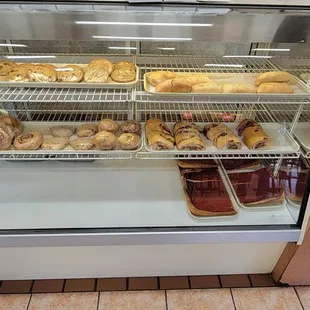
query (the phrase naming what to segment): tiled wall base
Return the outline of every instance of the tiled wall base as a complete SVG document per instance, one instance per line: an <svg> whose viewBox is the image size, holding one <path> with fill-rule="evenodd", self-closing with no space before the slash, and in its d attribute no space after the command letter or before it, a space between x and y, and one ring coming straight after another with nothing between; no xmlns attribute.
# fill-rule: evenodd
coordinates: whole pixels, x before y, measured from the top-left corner
<svg viewBox="0 0 310 310"><path fill-rule="evenodd" d="M157 277L133 278L113 278L91 279L69 279L65 280L61 279L53 280L32 280L10 281L2 281L0 287L0 294L4 294L39 293L81 292L108 291L117 291L156 290L168 290L191 289L226 288L268 287L277 286L270 274L255 274L253 275L247 275L195 276Z"/></svg>

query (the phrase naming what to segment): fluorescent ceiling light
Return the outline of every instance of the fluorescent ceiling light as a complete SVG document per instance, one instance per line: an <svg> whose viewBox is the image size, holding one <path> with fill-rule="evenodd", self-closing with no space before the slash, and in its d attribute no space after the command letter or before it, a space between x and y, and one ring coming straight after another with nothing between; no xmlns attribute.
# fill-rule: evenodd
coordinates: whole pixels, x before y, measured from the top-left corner
<svg viewBox="0 0 310 310"><path fill-rule="evenodd" d="M191 27L213 27L212 23L165 23L147 22L120 22L90 21L77 21L74 23L78 24L89 25L109 25L130 26L162 26Z"/></svg>
<svg viewBox="0 0 310 310"><path fill-rule="evenodd" d="M239 64L206 64L203 66L208 67L230 67L241 68L245 67L245 65Z"/></svg>
<svg viewBox="0 0 310 310"><path fill-rule="evenodd" d="M159 47L154 49L161 50L165 50L169 51L172 50L170 51L175 50L177 49L174 47Z"/></svg>
<svg viewBox="0 0 310 310"><path fill-rule="evenodd" d="M29 47L27 45L21 44L12 44L0 43L0 46L3 47Z"/></svg>
<svg viewBox="0 0 310 310"><path fill-rule="evenodd" d="M38 59L43 58L56 58L56 56L52 55L41 55L43 56L36 55L38 56L34 55L29 56L23 55L11 55L9 56L4 56L8 59L27 59L40 58Z"/></svg>
<svg viewBox="0 0 310 310"><path fill-rule="evenodd" d="M123 47L112 46L108 47L109 49L114 50L135 50L138 48L134 47Z"/></svg>
<svg viewBox="0 0 310 310"><path fill-rule="evenodd" d="M254 55L225 55L221 57L230 58L273 58L273 56L266 56L262 55L264 56Z"/></svg>
<svg viewBox="0 0 310 310"><path fill-rule="evenodd" d="M140 41L138 40L144 41L142 40L160 41L190 41L193 39L191 38L174 38L156 37L124 37L106 36L98 36L94 35L93 38L98 39L102 39L121 40L133 40Z"/></svg>
<svg viewBox="0 0 310 310"><path fill-rule="evenodd" d="M251 50L256 51L280 51L287 52L291 50L288 48L281 48L283 49L279 48L256 48Z"/></svg>

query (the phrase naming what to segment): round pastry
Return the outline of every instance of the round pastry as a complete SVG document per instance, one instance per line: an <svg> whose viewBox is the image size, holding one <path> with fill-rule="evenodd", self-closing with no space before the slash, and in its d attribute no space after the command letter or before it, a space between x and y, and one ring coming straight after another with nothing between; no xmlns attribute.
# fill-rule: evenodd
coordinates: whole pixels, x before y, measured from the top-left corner
<svg viewBox="0 0 310 310"><path fill-rule="evenodd" d="M128 67L134 69L132 70L136 70L136 68L135 64L131 63L133 62L125 61L121 61L116 63L115 62L114 69L115 67L115 71L116 69Z"/></svg>
<svg viewBox="0 0 310 310"><path fill-rule="evenodd" d="M11 135L8 131L7 127L3 124L0 123L0 150L6 150L10 149L12 141L12 139Z"/></svg>
<svg viewBox="0 0 310 310"><path fill-rule="evenodd" d="M101 131L106 131L110 132L114 134L116 134L119 128L119 125L114 121L110 119L104 119L100 121L98 125L98 130Z"/></svg>
<svg viewBox="0 0 310 310"><path fill-rule="evenodd" d="M84 81L90 83L106 83L108 80L109 75L107 70L104 68L97 67L99 68L93 67L95 68L90 68L85 71L84 77Z"/></svg>
<svg viewBox="0 0 310 310"><path fill-rule="evenodd" d="M29 82L29 77L28 72L30 71L26 68L21 66L15 66L12 71L8 73L7 78L8 81L11 82Z"/></svg>
<svg viewBox="0 0 310 310"><path fill-rule="evenodd" d="M134 133L140 135L141 131L141 124L137 121L133 120L129 120L124 122L120 125L120 130L124 133Z"/></svg>
<svg viewBox="0 0 310 310"><path fill-rule="evenodd" d="M0 61L0 76L5 75L6 75L10 72L11 72L14 67L15 67L15 63L14 63L10 61L6 60L4 61Z"/></svg>
<svg viewBox="0 0 310 310"><path fill-rule="evenodd" d="M36 69L37 65L30 63L25 63L18 65L18 68L23 68L27 69L27 71L33 70Z"/></svg>
<svg viewBox="0 0 310 310"><path fill-rule="evenodd" d="M136 77L136 71L133 69L129 67L121 67L117 69L113 71L113 72L111 75L112 80L116 82L123 83L134 81Z"/></svg>
<svg viewBox="0 0 310 310"><path fill-rule="evenodd" d="M31 82L55 82L57 78L57 73L55 69L49 66L45 65L38 65L33 68L34 69L29 70L29 77Z"/></svg>
<svg viewBox="0 0 310 310"><path fill-rule="evenodd" d="M70 137L74 134L75 130L76 129L72 126L68 125L60 125L58 126L54 126L50 128L50 133L51 131L52 136L57 137Z"/></svg>
<svg viewBox="0 0 310 310"><path fill-rule="evenodd" d="M97 124L85 124L83 125L77 129L77 131L76 135L79 137L89 137L93 136L98 132L98 128Z"/></svg>
<svg viewBox="0 0 310 310"><path fill-rule="evenodd" d="M115 135L107 131L100 131L95 135L93 140L95 145L98 149L105 150L110 150L114 149L116 145L117 139Z"/></svg>
<svg viewBox="0 0 310 310"><path fill-rule="evenodd" d="M25 133L16 137L14 141L14 146L16 150L37 150L41 146L43 142L43 138L42 134L38 131L30 131L32 132Z"/></svg>
<svg viewBox="0 0 310 310"><path fill-rule="evenodd" d="M53 137L55 138L51 138L44 140L41 146L42 149L47 150L63 150L69 143L69 138L67 137Z"/></svg>
<svg viewBox="0 0 310 310"><path fill-rule="evenodd" d="M23 130L23 126L21 122L17 119L11 116L7 115L0 115L0 124L3 124L9 128L13 135L12 138L21 134Z"/></svg>
<svg viewBox="0 0 310 310"><path fill-rule="evenodd" d="M62 70L57 71L57 81L60 82L78 83L79 82L83 79L84 75L84 71L83 70L80 66L74 65L67 65L67 66L60 68L58 68Z"/></svg>
<svg viewBox="0 0 310 310"><path fill-rule="evenodd" d="M141 140L140 136L134 133L122 133L118 138L118 142L121 148L125 150L134 150L138 148L140 144Z"/></svg>
<svg viewBox="0 0 310 310"><path fill-rule="evenodd" d="M108 60L104 58L96 58L89 62L89 63L86 69L87 72L89 69L100 68L105 68L108 73L109 76L113 71L114 70L114 66L113 63Z"/></svg>
<svg viewBox="0 0 310 310"><path fill-rule="evenodd" d="M87 138L83 137L85 138L80 138L72 140L70 142L71 147L76 150L90 150L94 145L93 139L91 138Z"/></svg>

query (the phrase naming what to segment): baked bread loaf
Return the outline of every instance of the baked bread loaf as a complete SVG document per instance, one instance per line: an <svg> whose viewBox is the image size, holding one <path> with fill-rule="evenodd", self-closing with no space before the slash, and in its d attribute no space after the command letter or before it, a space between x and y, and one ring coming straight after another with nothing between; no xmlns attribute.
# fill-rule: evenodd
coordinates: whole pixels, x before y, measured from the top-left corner
<svg viewBox="0 0 310 310"><path fill-rule="evenodd" d="M29 73L28 75L29 70L26 68L22 66L15 66L12 70L12 71L8 73L7 78L8 81L11 82L29 82Z"/></svg>
<svg viewBox="0 0 310 310"><path fill-rule="evenodd" d="M114 68L114 66L112 62L104 58L96 58L92 60L91 60L86 68L86 72L90 70L91 69L97 69L95 68L103 69L107 72L108 76L113 72Z"/></svg>
<svg viewBox="0 0 310 310"><path fill-rule="evenodd" d="M0 76L4 76L6 75L13 70L13 69L16 65L15 63L8 60L4 60L6 61L0 61Z"/></svg>
<svg viewBox="0 0 310 310"><path fill-rule="evenodd" d="M279 93L292 94L294 93L294 89L289 85L286 83L269 82L267 83L262 83L258 86L257 91L257 93Z"/></svg>
<svg viewBox="0 0 310 310"><path fill-rule="evenodd" d="M237 129L239 136L243 136L243 141L248 148L251 149L257 149L271 146L271 140L268 135L264 132L263 128L256 122L253 120L246 119L239 123L239 124L236 129Z"/></svg>
<svg viewBox="0 0 310 310"><path fill-rule="evenodd" d="M222 92L225 93L256 93L257 91L257 87L253 85L245 83L227 83L229 84L224 84L222 87Z"/></svg>
<svg viewBox="0 0 310 310"><path fill-rule="evenodd" d="M154 71L146 74L146 78L150 85L155 86L156 86L162 83L167 80L176 78L176 74L174 72L168 71Z"/></svg>
<svg viewBox="0 0 310 310"><path fill-rule="evenodd" d="M77 129L77 131L76 135L79 137L89 137L93 136L98 132L98 128L97 124L85 124L81 126Z"/></svg>
<svg viewBox="0 0 310 310"><path fill-rule="evenodd" d="M147 132L147 137L149 148L152 150L170 150L174 149L174 138L169 134L163 131L152 131L148 133Z"/></svg>
<svg viewBox="0 0 310 310"><path fill-rule="evenodd" d="M68 65L61 68L60 69L62 70L57 71L57 81L60 82L77 83L83 80L84 75L84 71L83 70L80 66L76 65Z"/></svg>
<svg viewBox="0 0 310 310"><path fill-rule="evenodd" d="M222 93L222 87L214 82L212 81L209 82L201 83L193 85L192 88L192 92L195 93Z"/></svg>
<svg viewBox="0 0 310 310"><path fill-rule="evenodd" d="M62 150L67 146L69 145L69 138L67 137L55 137L53 138L49 138L44 140L41 146L42 149L47 150Z"/></svg>
<svg viewBox="0 0 310 310"><path fill-rule="evenodd" d="M70 145L73 149L78 150L88 150L92 149L94 145L93 138L84 137L82 138L78 138L70 141Z"/></svg>
<svg viewBox="0 0 310 310"><path fill-rule="evenodd" d="M157 93L158 92L168 92L183 93L187 93L191 92L192 88L192 85L184 78L177 78L173 79L167 80L162 83L157 85L155 89Z"/></svg>
<svg viewBox="0 0 310 310"><path fill-rule="evenodd" d="M118 138L118 143L120 147L124 150L134 150L138 148L141 142L141 140L140 136L134 133L122 133Z"/></svg>
<svg viewBox="0 0 310 310"><path fill-rule="evenodd" d="M38 65L28 70L29 80L32 82L45 82L43 83L52 82L56 82L57 78L57 73L55 69L49 66L45 65Z"/></svg>
<svg viewBox="0 0 310 310"><path fill-rule="evenodd" d="M98 67L91 67L86 70L84 76L84 81L90 83L106 83L108 80L109 74L106 68Z"/></svg>
<svg viewBox="0 0 310 310"><path fill-rule="evenodd" d="M110 132L114 134L116 134L119 129L119 127L118 123L110 119L104 119L100 121L98 125L98 131L106 131Z"/></svg>
<svg viewBox="0 0 310 310"><path fill-rule="evenodd" d="M43 138L42 134L38 131L35 131L37 130L22 134L16 137L14 141L14 146L16 150L35 150L39 149L43 142Z"/></svg>
<svg viewBox="0 0 310 310"><path fill-rule="evenodd" d="M214 145L219 149L241 149L242 145L240 140L228 127L223 124L209 124L204 127L205 134L209 140L211 140Z"/></svg>
<svg viewBox="0 0 310 310"><path fill-rule="evenodd" d="M280 71L273 71L269 72L266 72L259 75L258 76L256 79L255 84L258 86L263 83L274 82L288 82L291 80L292 76L288 72Z"/></svg>
<svg viewBox="0 0 310 310"><path fill-rule="evenodd" d="M207 83L212 82L208 76L204 74L189 74L191 75L181 76L180 77L184 78L193 86L200 83Z"/></svg>
<svg viewBox="0 0 310 310"><path fill-rule="evenodd" d="M6 150L10 149L12 142L12 136L10 132L8 131L8 127L6 126L2 123L0 123L0 150Z"/></svg>
<svg viewBox="0 0 310 310"><path fill-rule="evenodd" d="M68 125L57 125L59 126L54 126L50 128L50 133L51 131L52 136L57 137L71 137L75 132L75 127Z"/></svg>
<svg viewBox="0 0 310 310"><path fill-rule="evenodd" d="M97 148L103 150L112 150L115 148L117 140L116 136L110 132L106 131L100 131L93 137L94 144L96 147Z"/></svg>
<svg viewBox="0 0 310 310"><path fill-rule="evenodd" d="M137 121L133 120L129 120L124 122L120 125L120 128L121 132L126 133L134 133L140 135L141 133L141 124Z"/></svg>

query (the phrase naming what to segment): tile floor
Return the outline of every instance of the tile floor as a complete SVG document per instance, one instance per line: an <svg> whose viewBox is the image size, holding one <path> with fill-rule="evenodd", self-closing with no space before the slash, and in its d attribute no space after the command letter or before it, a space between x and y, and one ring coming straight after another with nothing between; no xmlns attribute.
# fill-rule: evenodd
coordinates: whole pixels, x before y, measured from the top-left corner
<svg viewBox="0 0 310 310"><path fill-rule="evenodd" d="M12 294L0 295L0 310L98 310L196 310L285 310L310 310L310 287L289 287L285 288L275 287L263 287L261 288L235 288L176 290L132 291L96 292L78 293L56 293L34 294Z"/></svg>

